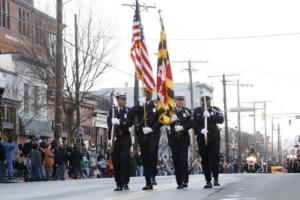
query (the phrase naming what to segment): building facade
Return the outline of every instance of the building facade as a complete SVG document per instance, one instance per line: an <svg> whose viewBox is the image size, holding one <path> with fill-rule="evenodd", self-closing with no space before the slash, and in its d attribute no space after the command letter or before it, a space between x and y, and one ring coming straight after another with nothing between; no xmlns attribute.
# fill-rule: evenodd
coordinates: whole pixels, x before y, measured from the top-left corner
<svg viewBox="0 0 300 200"><path fill-rule="evenodd" d="M37 52L43 49L49 45L49 43L55 34L56 32L56 20L48 15L34 8L34 0L0 0L0 53L15 52L22 52L35 50Z"/></svg>
<svg viewBox="0 0 300 200"><path fill-rule="evenodd" d="M80 113L81 119L80 119L82 131L84 133L82 137L83 142L88 146L92 143L96 144L92 141L92 137L94 137L95 130L94 115L95 110L97 105L96 102L88 100L83 100L80 104ZM72 110L71 106L74 106L74 102L72 103L70 99L66 95L63 100L63 116L62 114L63 128L62 137L65 142L71 144L76 142L76 136L75 132L77 128L76 125L76 112ZM52 129L54 132L55 124L55 96L51 96L48 100L47 106L48 112L46 112L48 115L48 120L52 125Z"/></svg>
<svg viewBox="0 0 300 200"><path fill-rule="evenodd" d="M98 109L94 111L93 117L93 121L94 131L91 137L91 141L95 146L98 153L101 149L103 154L104 153L107 148L108 135L107 116L107 111L98 110Z"/></svg>
<svg viewBox="0 0 300 200"><path fill-rule="evenodd" d="M7 53L5 54L0 54L0 58L1 62L0 67L0 80L5 83L2 106L1 105L3 115L2 116L2 128L4 129L4 133L10 134L17 139L23 141L27 136L32 135L39 137L53 137L53 132L49 123L48 124L47 107L47 85L44 80L42 80L37 77L32 75L30 71L26 71L27 67L31 68L33 63L28 63L21 53Z"/></svg>
<svg viewBox="0 0 300 200"><path fill-rule="evenodd" d="M1 106L3 110L1 119L4 124L1 124L4 132L12 135L21 141L26 139L30 135L41 137L53 137L53 132L48 122L47 107L47 97L49 81L49 75L51 71L49 66L50 60L50 52L55 40L56 24L56 20L48 15L34 8L34 0L0 0L0 81L5 83L5 89Z"/></svg>

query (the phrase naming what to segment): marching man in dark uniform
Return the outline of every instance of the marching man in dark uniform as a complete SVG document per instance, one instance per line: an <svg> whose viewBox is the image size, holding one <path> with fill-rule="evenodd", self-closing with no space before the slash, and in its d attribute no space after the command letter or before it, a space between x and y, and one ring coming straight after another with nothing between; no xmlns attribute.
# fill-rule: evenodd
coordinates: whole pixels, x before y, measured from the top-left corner
<svg viewBox="0 0 300 200"><path fill-rule="evenodd" d="M185 100L184 96L175 96L175 102L176 106L174 115L172 117L172 122L170 126L170 131L168 131L168 142L171 149L173 161L174 163L176 180L178 185L177 189L182 189L188 186L188 149L190 145L190 136L188 130L192 127L191 116L191 112L188 108L184 107L185 105Z"/></svg>
<svg viewBox="0 0 300 200"><path fill-rule="evenodd" d="M107 122L109 131L109 146L112 147L112 157L114 173L115 181L117 186L114 191L130 190L128 186L130 177L130 150L132 143L131 139L131 135L129 129L133 125L133 121L128 117L128 113L129 109L126 106L126 95L120 94L116 95L117 102L117 106L112 106L109 110ZM113 132L114 136L112 134Z"/></svg>
<svg viewBox="0 0 300 200"><path fill-rule="evenodd" d="M158 145L157 138L160 134L160 124L158 118L158 114L156 108L156 103L152 99L152 94L145 89L144 93L145 93L146 98L142 98L130 111L129 114L130 118L135 119L135 129L136 127L138 141L141 151L142 161L143 159L144 174L146 181L146 185L142 190L153 190L153 185L152 180L155 176L154 171L154 165L156 166L157 159Z"/></svg>
<svg viewBox="0 0 300 200"><path fill-rule="evenodd" d="M193 116L194 120L193 124L195 132L197 135L197 139L199 151L202 160L201 162L206 181L205 189L213 187L211 182L213 174L214 181L213 186L220 186L218 178L219 176L219 163L220 159L219 155L220 149L220 132L219 128L217 124L222 124L224 121L223 113L221 111L218 107L211 106L211 98L208 96L203 96L201 99L201 107L195 108Z"/></svg>

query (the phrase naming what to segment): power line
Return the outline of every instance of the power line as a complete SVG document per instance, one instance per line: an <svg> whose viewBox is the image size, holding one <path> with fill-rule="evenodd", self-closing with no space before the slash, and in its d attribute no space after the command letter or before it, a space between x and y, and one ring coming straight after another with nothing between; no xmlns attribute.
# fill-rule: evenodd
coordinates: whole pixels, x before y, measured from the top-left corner
<svg viewBox="0 0 300 200"><path fill-rule="evenodd" d="M61 5L64 5L74 0L68 0L62 3L64 4Z"/></svg>
<svg viewBox="0 0 300 200"><path fill-rule="evenodd" d="M32 23L26 22L24 20L20 20L19 18L14 16L10 13L6 13L0 10L0 14L4 14L9 16L10 18L10 19L22 22L23 23L25 23L25 25L28 25L32 27L32 28L36 28L44 32L51 34L56 35L56 32L53 32L49 30L42 27L37 26ZM110 67L120 72L129 76L134 77L134 76L122 70L111 65L110 66ZM64 40L64 41L74 47L76 45L70 42L65 39ZM93 58L100 61L102 59L97 58L94 56L90 54L87 54ZM34 37L32 33L30 37L22 37L25 39L30 40L32 36L33 37ZM84 53L86 53L85 51L79 48L80 51ZM65 4L73 0L69 0L64 3ZM74 36L75 35L69 34L63 34L66 35L70 35ZM103 37L106 38L111 38L109 37ZM89 37L93 37L95 36L91 36Z"/></svg>
<svg viewBox="0 0 300 200"><path fill-rule="evenodd" d="M300 35L300 32L290 32L288 33L283 33L265 34L253 35L239 36L221 37L201 38L168 38L168 41L205 41L224 40L228 40L247 39L256 39L263 38L282 37L295 36ZM41 27L37 26L32 23L26 22L14 16L10 13L5 13L7 12L0 11L1 15L2 14L8 15L11 19L18 21L22 21L21 22L31 26L32 27L37 28L45 32L46 32L53 34L57 34L54 32L52 32ZM107 39L124 40L130 40L133 38L129 37L123 37L109 36L105 36L103 37ZM151 40L159 41L159 38L147 38L148 41ZM70 2L73 0L69 0L65 2L63 3L65 4ZM66 34L65 32L65 35L74 36L73 34ZM88 37L92 37L96 38L100 36L90 36ZM47 15L46 13L43 14Z"/></svg>
<svg viewBox="0 0 300 200"><path fill-rule="evenodd" d="M212 65L211 67L219 69L225 69L237 71L245 73L262 74L268 75L283 76L300 76L300 73L295 73L297 72L293 73L289 72L290 73L282 72L276 71L278 72L270 71L259 71L248 69L243 69L236 67L230 67L219 65Z"/></svg>
<svg viewBox="0 0 300 200"><path fill-rule="evenodd" d="M279 33L269 34L253 35L241 36L223 37L202 38L168 38L168 40L173 41L204 41L223 40L228 40L247 39L253 39L278 37L280 37L295 36L300 35L300 32L292 32L288 33ZM127 40L131 38L129 37L124 37L108 36L104 37L106 38L120 40ZM147 38L147 40L160 40L157 38ZM89 36L92 37L100 37L98 36Z"/></svg>
<svg viewBox="0 0 300 200"><path fill-rule="evenodd" d="M189 42L185 42L181 41L176 43L176 46L177 44L179 48L177 48L175 47L180 55L187 58L191 58L191 54L198 55L200 55L200 53L194 53L198 51L192 48L194 47L190 45L189 46ZM172 22L171 20L168 20L167 16L164 16L164 21L172 28L174 33L179 37L182 37L182 35L181 33ZM149 13L153 16L152 17L151 19L155 19L157 17L152 14L154 13ZM150 23L151 25L153 24L151 23ZM167 40L169 40L168 37Z"/></svg>
<svg viewBox="0 0 300 200"><path fill-rule="evenodd" d="M245 39L263 38L275 37L279 37L290 36L300 35L300 32L296 32L292 33L279 33L275 34L257 35L240 36L230 37L224 37L206 38L190 38L172 39L169 40L184 40L197 41L201 41L218 40L228 40Z"/></svg>
<svg viewBox="0 0 300 200"><path fill-rule="evenodd" d="M78 51L79 50L84 53L90 56L95 59L104 63L110 67L122 73L131 77L135 77L133 75L127 72L120 69L109 64L102 61L103 60L94 56L89 53L88 53L82 49L78 47ZM76 45L71 42L65 39L64 38L64 42L65 42L70 45L74 47L76 47L74 46Z"/></svg>

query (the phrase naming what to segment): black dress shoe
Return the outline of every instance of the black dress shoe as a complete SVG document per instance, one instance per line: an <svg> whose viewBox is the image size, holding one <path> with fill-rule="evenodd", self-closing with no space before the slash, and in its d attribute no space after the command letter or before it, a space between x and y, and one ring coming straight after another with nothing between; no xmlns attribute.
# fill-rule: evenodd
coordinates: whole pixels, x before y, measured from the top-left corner
<svg viewBox="0 0 300 200"><path fill-rule="evenodd" d="M156 177L152 178L151 182L152 180L152 185L157 185L156 178L154 178Z"/></svg>
<svg viewBox="0 0 300 200"><path fill-rule="evenodd" d="M214 184L212 185L216 186L220 186L220 184L218 180L214 180Z"/></svg>
<svg viewBox="0 0 300 200"><path fill-rule="evenodd" d="M183 185L180 185L176 188L179 189L183 189L184 188Z"/></svg>
<svg viewBox="0 0 300 200"><path fill-rule="evenodd" d="M129 188L127 184L126 183L123 187L123 190L127 190L128 192Z"/></svg>
<svg viewBox="0 0 300 200"><path fill-rule="evenodd" d="M153 186L152 185L148 185L144 187L143 186L142 190L153 190Z"/></svg>
<svg viewBox="0 0 300 200"><path fill-rule="evenodd" d="M188 186L188 183L184 183L181 185L185 188L189 187Z"/></svg>
<svg viewBox="0 0 300 200"><path fill-rule="evenodd" d="M207 182L207 183L204 187L204 189L208 189L212 188L212 183L211 182Z"/></svg>
<svg viewBox="0 0 300 200"><path fill-rule="evenodd" d="M113 190L115 191L123 191L123 188L120 186L116 186L118 187Z"/></svg>

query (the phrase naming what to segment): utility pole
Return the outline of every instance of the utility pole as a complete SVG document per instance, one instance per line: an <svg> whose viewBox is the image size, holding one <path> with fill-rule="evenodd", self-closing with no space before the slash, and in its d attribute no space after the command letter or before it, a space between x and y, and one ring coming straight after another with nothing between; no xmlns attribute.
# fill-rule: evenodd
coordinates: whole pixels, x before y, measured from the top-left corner
<svg viewBox="0 0 300 200"><path fill-rule="evenodd" d="M192 63L207 63L207 61L201 60L188 60L186 61L170 61L173 63L188 63L188 68L184 69L187 71L188 71L189 77L189 81L190 99L191 109L193 113L194 107L194 95L193 86L193 82L192 71L198 71L192 68ZM196 141L196 136L194 131L193 129L192 140L192 160L194 161L196 158L196 150L197 146Z"/></svg>
<svg viewBox="0 0 300 200"><path fill-rule="evenodd" d="M134 77L135 75L134 88L134 103L137 103L139 100L139 81L137 77L137 76L138 75L135 73Z"/></svg>
<svg viewBox="0 0 300 200"><path fill-rule="evenodd" d="M272 116L271 121L272 125L271 130L271 158L273 162L274 152L274 119Z"/></svg>
<svg viewBox="0 0 300 200"><path fill-rule="evenodd" d="M246 103L253 103L254 110L253 112L254 116L253 115L254 119L254 132L256 132L256 113L255 111L257 110L261 110L256 108L256 104L263 104L263 112L264 128L264 144L265 152L265 156L268 157L268 146L267 125L267 113L266 115L267 109L266 110L267 106L267 102L268 103L273 101L255 101L251 102L243 102Z"/></svg>
<svg viewBox="0 0 300 200"><path fill-rule="evenodd" d="M238 154L238 163L240 167L242 160L242 145L241 130L241 118L240 111L238 111L238 149L239 147ZM240 83L238 79L237 82L237 88L238 104L238 108L240 108Z"/></svg>
<svg viewBox="0 0 300 200"><path fill-rule="evenodd" d="M230 150L229 141L229 137L228 122L227 105L227 101L226 84L226 77L224 73L222 76L223 90L223 94L224 108L224 112L225 128L225 145L226 159L228 163L229 161L229 148Z"/></svg>
<svg viewBox="0 0 300 200"><path fill-rule="evenodd" d="M277 161L280 162L281 161L282 163L281 156L281 140L280 129L280 125L278 122L278 131L277 129L278 133L278 150Z"/></svg>
<svg viewBox="0 0 300 200"><path fill-rule="evenodd" d="M75 83L76 89L76 107L77 125L77 129L81 126L80 121L81 123L80 116L80 90L79 73L79 66L78 49L78 29L77 16L75 13L74 17L75 33L75 65L76 69L75 73L76 79Z"/></svg>
<svg viewBox="0 0 300 200"><path fill-rule="evenodd" d="M229 138L228 121L228 117L227 102L226 85L226 77L229 76L238 76L241 74L221 74L223 75L211 76L207 77L209 78L222 77L223 93L224 111L225 130L225 147L226 157L226 161L229 162L229 151L230 147L229 142Z"/></svg>
<svg viewBox="0 0 300 200"><path fill-rule="evenodd" d="M257 103L253 102L253 130L254 136L256 133L256 104Z"/></svg>
<svg viewBox="0 0 300 200"><path fill-rule="evenodd" d="M63 55L62 48L62 8L63 10L62 0L57 0L57 33L56 44L55 75L55 126L55 137L56 139L60 139L62 134L62 115L63 111L62 107L63 91L63 76L62 55Z"/></svg>
<svg viewBox="0 0 300 200"><path fill-rule="evenodd" d="M187 70L189 74L189 84L191 103L191 108L194 109L194 97L193 84L192 69L192 65L190 59L188 62L188 68Z"/></svg>
<svg viewBox="0 0 300 200"><path fill-rule="evenodd" d="M271 159L272 161L276 160L276 157L278 156L274 156L274 133L276 129L275 129L274 124L274 120L276 119L280 119L282 118L275 115L277 114L274 114L267 117L271 118L271 126L272 124L271 129L271 151L270 156L271 154Z"/></svg>
<svg viewBox="0 0 300 200"><path fill-rule="evenodd" d="M240 87L253 87L253 85L251 84L240 84L240 80L238 79L236 84L228 84L226 85L237 86L237 99L238 113L237 111L238 117L237 116L238 126L238 164L241 165L242 161L242 143L241 126L241 115L240 110L241 106L240 97Z"/></svg>
<svg viewBox="0 0 300 200"><path fill-rule="evenodd" d="M264 127L265 143L265 155L267 159L268 157L268 145L267 130L267 119L266 115L267 117L266 112L266 101L263 102L264 114Z"/></svg>

